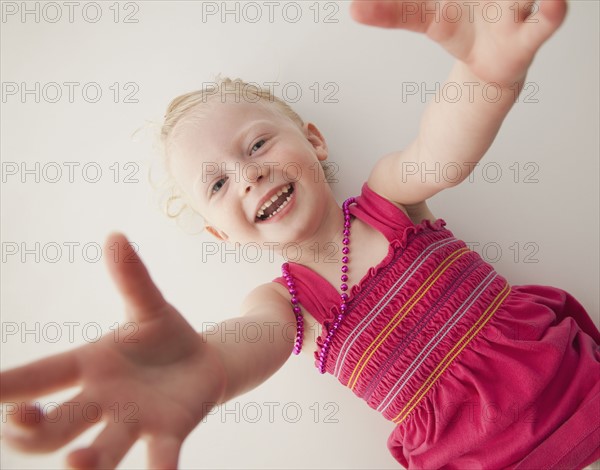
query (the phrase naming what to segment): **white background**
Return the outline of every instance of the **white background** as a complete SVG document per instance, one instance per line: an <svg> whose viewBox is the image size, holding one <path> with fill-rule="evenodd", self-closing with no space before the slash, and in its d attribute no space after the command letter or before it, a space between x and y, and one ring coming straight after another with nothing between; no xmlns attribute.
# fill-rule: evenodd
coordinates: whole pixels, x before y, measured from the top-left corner
<svg viewBox="0 0 600 470"><path fill-rule="evenodd" d="M104 332L123 319L121 302L93 248L113 230L123 231L137 246L153 277L169 300L200 330L205 323L236 316L242 298L256 284L278 277L281 260L262 257L256 262L203 256L212 238L187 232L162 215L146 173L161 169L154 138L167 105L174 96L202 87L218 73L259 83L279 82L276 92L281 97L284 85L291 101L299 88L303 95L293 106L304 118L317 124L328 140L331 158L340 167L333 189L339 201L357 193L379 155L405 147L415 135L425 100L419 95L403 96L403 88L412 82L430 89L445 79L453 61L439 46L414 33L361 26L350 20L347 1L335 4L300 2L301 19L292 23L295 11L286 1L276 4L272 23L263 4L261 20L251 23L257 11L238 4L240 16L203 15L202 2L151 2L115 5L102 2L99 22L89 23L82 14L86 1L79 4L70 23L68 7L58 2L63 17L52 24L57 11L31 1L26 7L40 10L39 23L33 15L2 15L1 78L5 93L14 81L17 94L3 93L1 122L2 194L2 363L3 370L80 345L96 337L95 321ZM514 108L472 180L432 198L430 207L459 238L480 244L478 249L513 284L546 284L560 287L575 295L598 323L598 234L599 230L598 97L598 2L572 0L566 23L536 56L523 98ZM231 402L195 430L182 447L181 468L398 468L385 445L392 426L330 376L320 376L307 356L294 357L263 386ZM66 452L91 442L100 429L97 425L56 453L40 456L21 455L3 445L1 468L61 468ZM145 468L145 445L139 442L123 461L120 468ZM34 176L11 175L12 164L34 167L37 162L48 171L37 183ZM65 85L62 98L52 104L56 91L46 83L78 82L72 103ZM86 182L80 169L89 162L103 170L98 183ZM94 82L103 92L94 104L82 96L83 85ZM37 241L41 260L7 253L12 247L34 249ZM137 183L124 183L126 162L133 162ZM71 184L64 162L80 162ZM34 93L21 97L23 85L32 90L39 81L39 103ZM52 184L55 163L63 168L62 179ZM69 399L75 389L42 400ZM266 402L277 402L271 424ZM72 263L65 243L77 244ZM66 322L77 322L70 339ZM88 21L97 13L92 6L86 8ZM59 324L60 340L50 325ZM81 250L89 242L86 261ZM21 336L25 328L39 332ZM114 82L120 92L115 104ZM494 184L497 167L503 172Z"/></svg>

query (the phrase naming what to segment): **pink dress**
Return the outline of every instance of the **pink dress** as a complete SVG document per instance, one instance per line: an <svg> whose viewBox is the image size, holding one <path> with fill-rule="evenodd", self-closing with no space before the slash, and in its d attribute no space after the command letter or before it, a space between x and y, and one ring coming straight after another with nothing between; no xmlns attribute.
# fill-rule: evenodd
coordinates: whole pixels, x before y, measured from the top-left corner
<svg viewBox="0 0 600 470"><path fill-rule="evenodd" d="M387 257L351 289L347 316L333 338L325 370L397 425L388 439L388 449L404 467L423 469L519 469L582 468L600 458L600 333L582 306L569 293L553 287L532 285L512 286L476 253L451 234L442 219L415 225L402 211L365 185L349 212L383 233L391 244ZM308 267L289 262L289 271L295 280L299 301L324 327L317 341L318 351L340 307L338 290ZM274 280L287 286L283 277Z"/></svg>

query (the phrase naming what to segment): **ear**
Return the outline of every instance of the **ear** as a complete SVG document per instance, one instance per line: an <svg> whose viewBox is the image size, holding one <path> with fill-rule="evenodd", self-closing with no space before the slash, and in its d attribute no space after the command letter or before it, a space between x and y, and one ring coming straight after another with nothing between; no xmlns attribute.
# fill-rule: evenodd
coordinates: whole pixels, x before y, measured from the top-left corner
<svg viewBox="0 0 600 470"><path fill-rule="evenodd" d="M205 228L212 235L216 238L223 241L227 241L228 237L226 233L219 230L211 226L206 225Z"/></svg>
<svg viewBox="0 0 600 470"><path fill-rule="evenodd" d="M307 138L314 148L316 152L319 161L323 161L327 159L328 154L328 150L326 142L324 138L318 128L312 123L309 122L304 125L303 129Z"/></svg>

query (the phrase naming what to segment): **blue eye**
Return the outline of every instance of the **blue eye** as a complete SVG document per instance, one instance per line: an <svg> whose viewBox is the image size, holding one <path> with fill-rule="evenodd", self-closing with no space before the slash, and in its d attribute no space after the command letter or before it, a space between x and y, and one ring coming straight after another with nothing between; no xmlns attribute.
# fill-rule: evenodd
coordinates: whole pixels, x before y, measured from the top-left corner
<svg viewBox="0 0 600 470"><path fill-rule="evenodd" d="M213 194L217 192L224 186L225 182L228 178L229 177L224 177L226 178L222 178L215 183L212 188L211 191Z"/></svg>
<svg viewBox="0 0 600 470"><path fill-rule="evenodd" d="M266 142L266 140L265 139L261 139L255 143L251 149L251 154L256 150L260 149ZM260 144L262 145L259 145Z"/></svg>

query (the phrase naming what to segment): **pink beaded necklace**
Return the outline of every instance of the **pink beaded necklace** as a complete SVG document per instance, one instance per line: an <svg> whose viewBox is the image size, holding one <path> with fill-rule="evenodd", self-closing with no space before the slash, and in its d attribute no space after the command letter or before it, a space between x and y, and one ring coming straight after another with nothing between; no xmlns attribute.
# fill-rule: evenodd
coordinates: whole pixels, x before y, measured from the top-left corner
<svg viewBox="0 0 600 470"><path fill-rule="evenodd" d="M347 295L348 286L346 283L348 279L348 273L350 234L350 222L351 218L349 206L355 202L356 198L352 197L344 201L342 205L344 216L343 244L342 253L343 254L341 270L342 274L340 278L342 282L340 286L340 311L328 333L319 354L319 360L317 367L321 374L325 373L325 366L330 345L334 335L344 318L347 308L348 293ZM296 318L297 330L293 352L296 355L300 353L302 347L304 327L301 309L298 304L297 293L293 279L289 271L289 264L285 262L282 266L282 272L287 284L291 297L291 301Z"/></svg>

